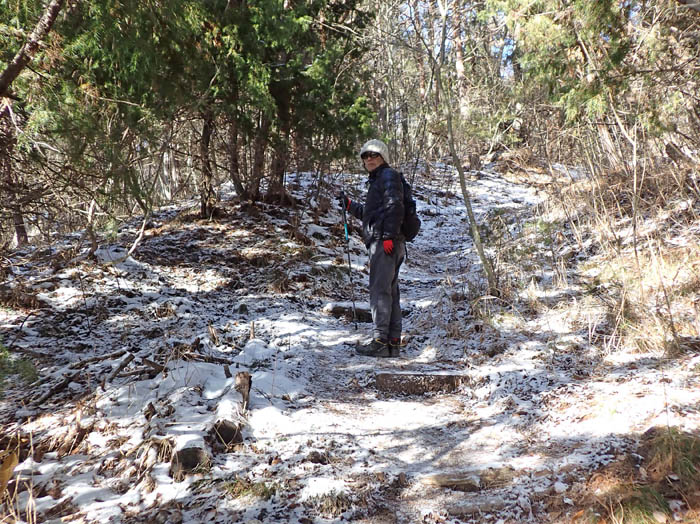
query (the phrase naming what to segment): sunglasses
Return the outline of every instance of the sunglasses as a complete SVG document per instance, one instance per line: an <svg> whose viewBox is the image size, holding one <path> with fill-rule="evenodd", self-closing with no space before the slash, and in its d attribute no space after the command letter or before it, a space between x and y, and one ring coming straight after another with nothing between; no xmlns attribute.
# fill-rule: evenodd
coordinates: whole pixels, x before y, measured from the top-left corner
<svg viewBox="0 0 700 524"><path fill-rule="evenodd" d="M375 158L379 156L380 156L380 154L375 152L365 152L361 154L361 159L364 160L368 158Z"/></svg>

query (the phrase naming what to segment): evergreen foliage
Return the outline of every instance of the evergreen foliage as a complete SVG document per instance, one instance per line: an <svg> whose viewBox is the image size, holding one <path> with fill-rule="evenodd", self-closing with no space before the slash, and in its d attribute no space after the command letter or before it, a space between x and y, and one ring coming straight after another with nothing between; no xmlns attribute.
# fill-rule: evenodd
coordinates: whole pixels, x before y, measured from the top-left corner
<svg viewBox="0 0 700 524"><path fill-rule="evenodd" d="M98 0L67 5L32 62L12 84L12 131L2 155L12 174L3 176L2 239L7 244L18 220L26 222L34 234L84 225L89 203L97 203L97 222L135 211L144 212L169 199L199 194L202 216L214 212L217 184L230 179L241 198L254 200L267 196L284 199L284 174L290 169L326 169L333 162L350 158L358 142L375 133L391 142L396 162L419 162L449 156L445 111L451 111L458 155L483 154L523 147L544 159L594 163L620 170L637 142L636 154L692 158L700 143L700 127L697 106L697 14L677 1L489 0L485 2L408 0L394 5L374 0L234 1L175 0L165 3L148 0ZM46 6L37 0L0 3L0 69L4 69L31 32ZM579 149L589 143L597 143L598 159Z"/></svg>
<svg viewBox="0 0 700 524"><path fill-rule="evenodd" d="M363 52L347 23L360 30L369 19L354 0L343 2L311 1L307 2L259 1L240 2L175 0L170 3L102 0L75 4L60 21L36 61L13 84L17 100L13 106L24 114L19 133L26 151L41 151L40 155L15 159L13 171L30 170L52 174L38 180L45 196L70 185L71 204L84 209L93 197L107 214L129 212L135 202L143 213L165 198L200 191L202 216L212 213L215 202L215 186L229 175L244 198L259 199L263 181L270 177L269 191L282 191L284 173L297 155L309 165L341 158L350 152L355 141L368 135L373 114L366 97L360 95L362 86L356 66ZM0 67L4 68L43 8L39 1L22 1L11 7L2 3L3 17L11 22L0 27L3 50ZM38 209L50 205L36 200ZM25 202L24 214L33 215Z"/></svg>

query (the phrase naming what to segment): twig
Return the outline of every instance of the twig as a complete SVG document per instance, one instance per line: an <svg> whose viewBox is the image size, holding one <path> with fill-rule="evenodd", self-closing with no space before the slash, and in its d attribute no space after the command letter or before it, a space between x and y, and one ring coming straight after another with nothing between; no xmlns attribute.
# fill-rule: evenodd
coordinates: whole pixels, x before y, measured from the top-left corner
<svg viewBox="0 0 700 524"><path fill-rule="evenodd" d="M153 368L146 366L135 370L124 372L119 373L117 377L121 378L133 376L138 376L146 374L150 377L154 377L157 373Z"/></svg>
<svg viewBox="0 0 700 524"><path fill-rule="evenodd" d="M112 260L105 262L105 266L106 265L114 266L123 262L129 258L133 253L144 236L144 232L147 224L151 217L150 213L146 213L142 222L141 227L137 236L132 245L126 254L118 259Z"/></svg>
<svg viewBox="0 0 700 524"><path fill-rule="evenodd" d="M112 381L135 357L133 353L128 353L126 357L116 366L110 374L105 380L102 385L103 389L105 389L105 384Z"/></svg>
<svg viewBox="0 0 700 524"><path fill-rule="evenodd" d="M213 363L225 365L231 364L231 361L228 359L217 357L210 355L204 355L197 353L189 352L182 355L182 360L189 361L204 362L209 363Z"/></svg>
<svg viewBox="0 0 700 524"><path fill-rule="evenodd" d="M74 369L79 369L87 364L105 360L110 360L121 356L125 354L127 350L124 349L103 355L88 358L74 363L69 366L69 368Z"/></svg>
<svg viewBox="0 0 700 524"><path fill-rule="evenodd" d="M147 358L142 358L141 363L150 367L159 373L164 371L166 368L160 364L157 363Z"/></svg>
<svg viewBox="0 0 700 524"><path fill-rule="evenodd" d="M17 352L25 354L38 359L45 358L46 354L35 351L30 349L24 348L14 345L9 345L8 343L8 348L15 352Z"/></svg>
<svg viewBox="0 0 700 524"><path fill-rule="evenodd" d="M17 339L21 333L24 325L26 322L31 316L36 314L36 311L30 311L29 313L24 319L20 325L17 330L17 334L14 336L12 340L8 342L8 346L14 343Z"/></svg>
<svg viewBox="0 0 700 524"><path fill-rule="evenodd" d="M48 398L65 389L68 385L79 373L78 371L72 373L64 375L63 380L58 383L49 389L49 390L34 401L37 404L41 404L45 402Z"/></svg>

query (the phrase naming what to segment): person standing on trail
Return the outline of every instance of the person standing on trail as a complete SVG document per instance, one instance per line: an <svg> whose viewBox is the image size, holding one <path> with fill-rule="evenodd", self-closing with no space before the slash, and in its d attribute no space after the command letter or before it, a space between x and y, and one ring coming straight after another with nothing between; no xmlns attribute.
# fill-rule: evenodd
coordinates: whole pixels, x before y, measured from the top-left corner
<svg viewBox="0 0 700 524"><path fill-rule="evenodd" d="M350 200L342 191L337 197L341 206L362 222L362 237L369 254L370 279L369 284L371 313L374 325L373 340L356 348L358 354L377 357L399 357L402 326L398 280L399 271L406 254L405 238L400 231L404 215L403 187L400 173L389 166L388 147L381 140L373 139L363 145L360 152L360 158L369 174L367 182L367 193L364 204Z"/></svg>

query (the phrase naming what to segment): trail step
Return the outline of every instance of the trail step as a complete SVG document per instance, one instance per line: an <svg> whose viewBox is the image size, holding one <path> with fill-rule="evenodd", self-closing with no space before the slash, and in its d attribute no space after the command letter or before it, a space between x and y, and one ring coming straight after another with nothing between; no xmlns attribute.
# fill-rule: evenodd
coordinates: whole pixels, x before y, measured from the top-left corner
<svg viewBox="0 0 700 524"><path fill-rule="evenodd" d="M375 377L377 389L383 392L410 395L418 395L433 392L454 392L464 385L468 385L469 381L469 377L461 374L453 374L437 373L433 374L423 373L377 373Z"/></svg>
<svg viewBox="0 0 700 524"><path fill-rule="evenodd" d="M353 320L353 308L351 303L338 302L334 303L329 303L324 306L322 311L337 318L343 318L347 320ZM369 323L372 322L371 312L368 305L356 304L357 322Z"/></svg>
<svg viewBox="0 0 700 524"><path fill-rule="evenodd" d="M481 488L481 482L480 477L476 474L434 474L426 477L422 479L422 482L427 485L451 489L456 491L469 492L478 492Z"/></svg>
<svg viewBox="0 0 700 524"><path fill-rule="evenodd" d="M352 303L348 302L332 302L326 304L322 309L323 313L339 318L343 318L347 320L353 320L353 310ZM360 304L356 304L355 308L358 322L368 323L372 323L372 315L369 305L365 303ZM409 307L404 306L402 309L402 316L405 317L409 315L412 309Z"/></svg>

